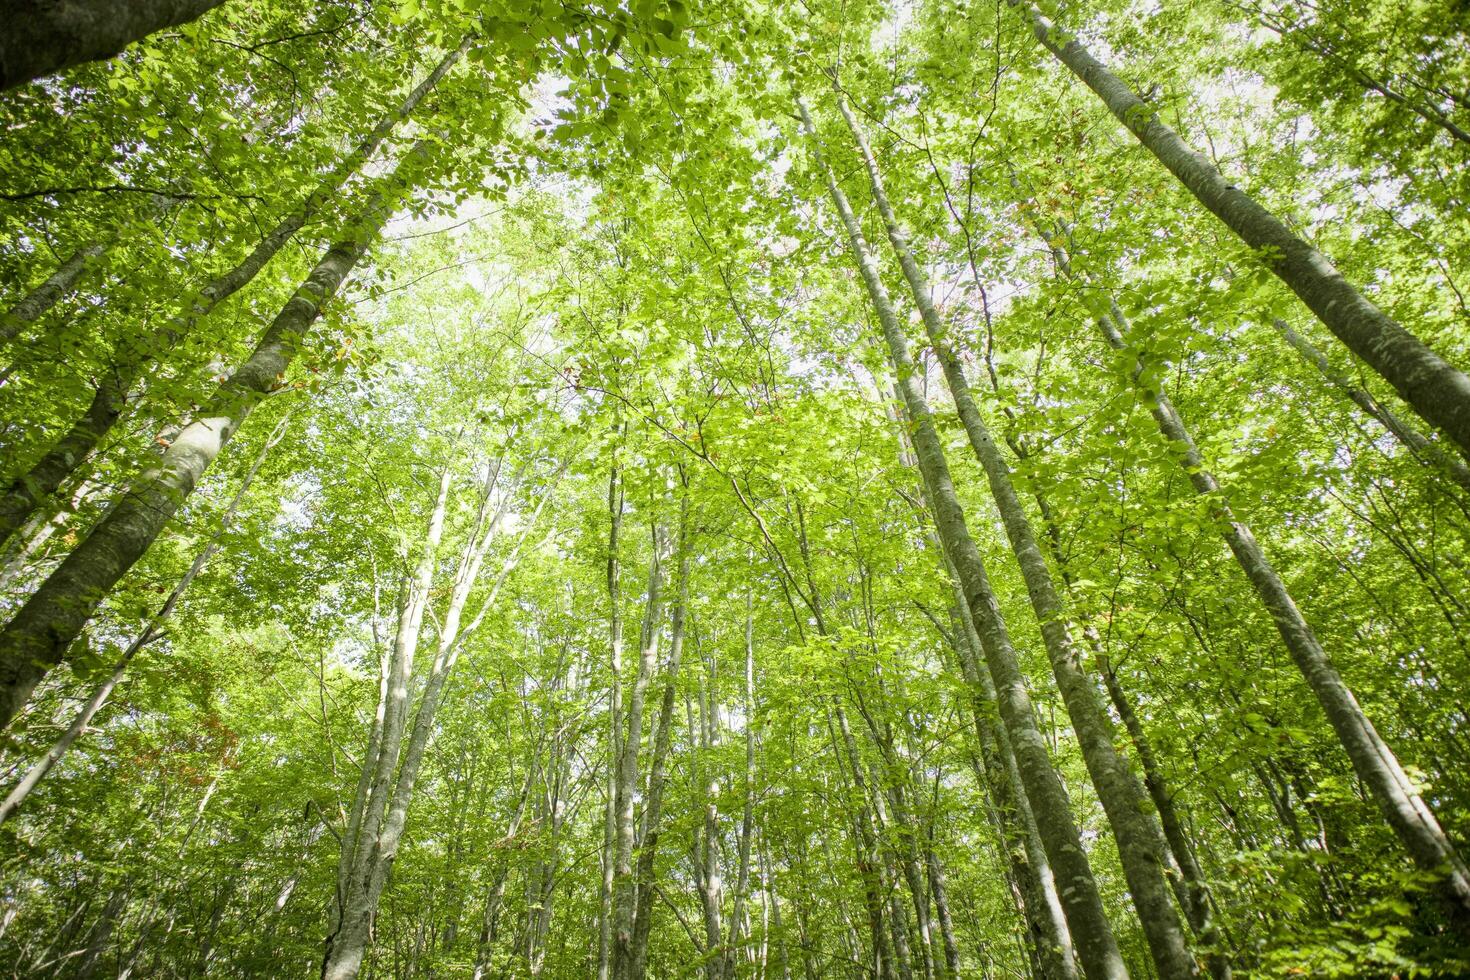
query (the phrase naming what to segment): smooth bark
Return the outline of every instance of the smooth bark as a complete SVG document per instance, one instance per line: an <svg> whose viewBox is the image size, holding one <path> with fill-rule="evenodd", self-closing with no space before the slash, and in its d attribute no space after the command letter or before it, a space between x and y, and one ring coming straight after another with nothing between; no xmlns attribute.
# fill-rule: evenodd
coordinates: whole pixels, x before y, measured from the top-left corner
<svg viewBox="0 0 1470 980"><path fill-rule="evenodd" d="M0 727L7 726L27 701L36 684L59 662L109 591L142 556L198 485L208 468L258 404L278 387L302 346L307 330L365 253L388 217L386 191L371 193L356 228L329 249L265 331L252 354L200 405L192 420L169 445L159 462L116 500L109 512L25 603L0 634Z"/></svg>
<svg viewBox="0 0 1470 980"><path fill-rule="evenodd" d="M222 4L223 0L105 0L6 0L0 10L6 29L0 36L0 90L9 89L80 64L111 58L130 44L164 29L192 21Z"/></svg>
<svg viewBox="0 0 1470 980"><path fill-rule="evenodd" d="M1036 725L1030 697L995 594L977 547L972 539L926 401L918 386L908 345L856 216L817 147L815 131L804 103L798 100L799 111L827 187L844 225L861 276L879 318L912 430L912 438L941 542L961 580L967 606L973 615L1004 723L1056 878L1059 892L1084 973L1093 980L1128 976L1100 897L1064 787L1050 759L1045 741Z"/></svg>
<svg viewBox="0 0 1470 980"><path fill-rule="evenodd" d="M930 341L935 350L969 442L981 464L1027 590L1055 678L1092 781L1113 830L1129 890L1159 976L1166 978L1192 978L1199 972L1167 883L1163 838L1147 814L1141 790L1116 748L1113 728L1070 632L1067 610L1012 481L1009 466L993 440L961 368L946 340L947 330L934 305L930 287L911 250L907 236L890 205L875 156L843 97L836 102L857 146L867 172L871 194Z"/></svg>
<svg viewBox="0 0 1470 980"><path fill-rule="evenodd" d="M42 502L91 455L123 415L149 365L178 345L222 302L246 286L316 213L340 191L344 183L362 167L399 123L407 117L463 55L472 41L468 35L394 110L379 121L348 155L344 156L310 194L258 241L254 249L234 266L209 280L188 300L187 309L137 337L121 342L115 361L102 372L88 406L60 439L46 449L34 464L0 495L0 542L7 540Z"/></svg>
<svg viewBox="0 0 1470 980"><path fill-rule="evenodd" d="M1261 259L1349 349L1382 376L1423 419L1442 429L1463 453L1470 454L1470 379L1375 305L1340 274L1327 257L1296 235L1281 219L1226 179L1208 158L1189 147L1175 131L1163 123L1158 114L1074 37L1061 33L1031 0L1006 0L1029 20L1037 40L1102 100L1108 109L1199 201L1260 255Z"/></svg>
<svg viewBox="0 0 1470 980"><path fill-rule="evenodd" d="M1247 524L1237 519L1218 481L1208 468L1180 414L1161 387L1145 385L1141 358L1132 370L1132 380L1143 395L1162 435L1174 445L1179 462L1196 493L1214 502L1213 515L1228 546L1258 598L1271 617L1293 661L1324 712L1357 774L1374 798L1393 830L1417 866L1435 876L1437 888L1458 931L1470 934L1470 870L1390 748L1376 730L1296 604L1284 582ZM1129 323L1115 300L1107 313L1094 316L1094 322L1105 342L1116 351L1131 351L1127 338ZM1077 278L1061 239L1050 247L1060 270L1067 278Z"/></svg>
<svg viewBox="0 0 1470 980"><path fill-rule="evenodd" d="M1470 468L1465 461L1447 452L1342 372L1333 367L1327 358L1319 349L1281 318L1273 318L1272 324L1293 349L1341 394L1378 423L1417 458L1425 463L1442 470L1463 490L1470 494Z"/></svg>
<svg viewBox="0 0 1470 980"><path fill-rule="evenodd" d="M41 758L37 760L0 804L0 825L10 818L83 733L124 675L128 665L140 650L160 636L163 626L172 615L183 595L210 559L220 549L222 536L228 531L254 479L270 451L281 439L290 420L289 413L264 443L222 516L219 526L207 545L199 553L159 609L124 651L110 674L95 689L67 729Z"/></svg>
<svg viewBox="0 0 1470 980"><path fill-rule="evenodd" d="M37 320L51 309L74 288L77 282L98 257L105 251L105 243L90 243L78 249L58 266L48 277L31 290L0 317L0 348L10 342L29 324Z"/></svg>

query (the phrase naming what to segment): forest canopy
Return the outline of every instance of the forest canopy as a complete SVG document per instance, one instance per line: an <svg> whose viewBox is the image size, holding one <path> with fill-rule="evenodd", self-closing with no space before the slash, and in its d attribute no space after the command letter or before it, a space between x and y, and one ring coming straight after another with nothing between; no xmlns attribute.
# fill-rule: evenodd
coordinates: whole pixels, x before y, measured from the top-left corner
<svg viewBox="0 0 1470 980"><path fill-rule="evenodd" d="M0 4L0 957L13 977L735 978L908 980L1470 976L1470 7L1460 0L541 0L16 0Z"/></svg>

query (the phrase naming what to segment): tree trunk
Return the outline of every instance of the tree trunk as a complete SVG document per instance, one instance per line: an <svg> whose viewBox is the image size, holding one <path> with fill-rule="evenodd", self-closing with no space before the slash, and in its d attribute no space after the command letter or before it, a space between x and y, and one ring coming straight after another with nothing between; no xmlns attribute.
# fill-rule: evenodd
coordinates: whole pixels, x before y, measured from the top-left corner
<svg viewBox="0 0 1470 980"><path fill-rule="evenodd" d="M68 294L97 257L104 253L107 243L94 242L78 249L57 267L55 271L0 316L0 348L9 343L29 324L37 320Z"/></svg>
<svg viewBox="0 0 1470 980"><path fill-rule="evenodd" d="M1258 250L1262 260L1352 352L1378 372L1423 419L1442 429L1463 453L1470 454L1470 378L1429 349L1424 343L1372 303L1340 274L1326 257L1293 233L1284 222L1226 179L1208 158L1191 149L1152 109L1073 37L1062 36L1031 0L1007 0L1027 17L1038 40L1103 101L1109 110L1205 206L1251 247ZM1465 901L1470 902L1470 882L1466 883Z"/></svg>
<svg viewBox="0 0 1470 980"><path fill-rule="evenodd" d="M633 960L633 930L636 905L636 894L632 863L635 843L635 795L638 788L644 705L657 661L663 614L663 579L668 537L661 526L654 525L646 608L641 634L640 655L627 705L626 731L618 766L618 773L613 902L614 916L613 975L620 979L628 976Z"/></svg>
<svg viewBox="0 0 1470 980"><path fill-rule="evenodd" d="M250 357L210 395L165 452L161 461L115 501L111 510L39 588L0 633L0 728L6 727L25 704L36 684L63 660L69 647L110 590L143 554L190 495L220 451L257 406L283 378L302 345L307 330L366 251L388 217L384 191L371 194L353 235L332 245L267 329Z"/></svg>
<svg viewBox="0 0 1470 980"><path fill-rule="evenodd" d="M933 303L931 291L888 200L876 159L844 98L837 96L837 106L853 137L867 172L872 196L931 343L941 363L948 386L971 445L983 469L1036 616L1051 666L1091 779L1111 825L1128 885L1155 967L1165 980L1196 977L1199 973L1166 879L1163 837L1147 815L1142 791L1116 749L1113 727L1072 638L1067 613L1033 529L1012 483L1009 467L989 433L958 362L947 344L945 327Z"/></svg>
<svg viewBox="0 0 1470 980"><path fill-rule="evenodd" d="M856 217L816 145L816 135L804 103L798 101L799 111L831 196L845 226L860 273L882 325L899 386L913 430L913 441L942 545L960 577L967 604L975 621L1020 773L1058 882L1058 889L1083 969L1090 980L1127 977L1127 971L1108 920L1062 783L1050 759L1045 740L1038 729L1024 678L979 551L971 538L928 407L917 383L909 348Z"/></svg>
<svg viewBox="0 0 1470 980"><path fill-rule="evenodd" d="M1147 386L1142 379L1144 366L1140 358L1131 377L1146 399L1159 430L1177 448L1179 461L1196 492L1215 501L1214 515L1230 550L1276 626L1293 661L1317 699L1358 775L1377 801L1388 822L1418 867L1437 877L1437 888L1458 931L1470 934L1470 871L1433 814L1342 678L1248 526L1236 518L1217 480L1209 471L1187 427L1162 388ZM1115 301L1110 312L1093 318L1106 343L1115 350L1128 351L1128 323ZM1064 276L1074 276L1065 248L1053 244L1052 252Z"/></svg>
<svg viewBox="0 0 1470 980"><path fill-rule="evenodd" d="M655 729L654 742L634 886L634 918L627 976L635 980L643 980L647 969L648 941L651 933L656 861L661 825L667 761L670 750L689 591L690 558L688 550L688 500L684 498L676 550L679 556L675 602L670 616L670 646L663 693Z"/></svg>
<svg viewBox="0 0 1470 980"><path fill-rule="evenodd" d="M617 466L611 468L608 497L610 518L609 542L606 576L610 605L609 625L610 641L610 665L608 757L600 894L598 980L610 980L612 969L613 934L613 896L616 854L621 718L621 681L623 636L618 549L624 499Z"/></svg>
<svg viewBox="0 0 1470 980"><path fill-rule="evenodd" d="M750 888L750 870L754 824L754 806L756 771L754 716L754 691L753 592L747 592L744 640L744 693L743 704L745 753L744 798L739 845L736 887L728 936L723 952L723 975L726 980L733 980L736 973L736 959L743 942L744 928L743 923L745 906Z"/></svg>
<svg viewBox="0 0 1470 980"><path fill-rule="evenodd" d="M1348 377L1334 368L1322 352L1281 318L1273 318L1272 324L1293 349L1310 364L1338 391L1376 421L1417 458L1442 470L1464 491L1470 492L1470 467L1462 460L1453 456L1405 421Z"/></svg>
<svg viewBox="0 0 1470 980"><path fill-rule="evenodd" d="M142 648L159 636L164 623L170 618L182 596L212 556L219 550L221 538L228 531L249 488L271 449L280 441L290 420L287 414L263 445L222 517L218 528L205 548L199 553L161 607L124 651L110 675L95 690L68 728L33 766L0 804L0 825L10 818L35 788L64 756L75 741L85 730L122 678L128 664Z"/></svg>
<svg viewBox="0 0 1470 980"><path fill-rule="evenodd" d="M7 28L0 43L0 90L9 89L83 63L111 58L132 43L159 31L195 20L224 0L130 0L122 5L112 0L9 0L0 7Z"/></svg>
<svg viewBox="0 0 1470 980"><path fill-rule="evenodd" d="M189 335L198 323L223 301L249 284L271 259L374 153L396 126L410 114L467 50L471 40L467 36L405 99L395 111L385 116L300 204L260 240L252 251L236 265L207 282L189 301L187 312L167 318L161 325L136 338L120 343L117 358L102 374L90 404L68 431L0 495L0 544L10 537L45 498L54 492L73 471L88 459L118 421L149 365Z"/></svg>

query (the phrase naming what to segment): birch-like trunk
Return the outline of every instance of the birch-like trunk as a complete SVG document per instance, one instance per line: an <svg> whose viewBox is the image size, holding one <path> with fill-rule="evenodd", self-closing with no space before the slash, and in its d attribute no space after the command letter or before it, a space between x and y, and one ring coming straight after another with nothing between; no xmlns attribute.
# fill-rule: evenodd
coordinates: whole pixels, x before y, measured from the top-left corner
<svg viewBox="0 0 1470 980"><path fill-rule="evenodd" d="M224 0L134 0L121 4L111 0L17 0L6 5L6 30L0 37L0 90L12 88L76 65L112 57L128 45L163 29L189 22L221 4Z"/></svg>
<svg viewBox="0 0 1470 980"><path fill-rule="evenodd" d="M316 214L367 161L394 129L410 114L469 48L471 39L467 36L393 111L383 118L295 209L280 220L237 265L211 279L188 300L188 309L131 340L120 343L116 359L102 374L89 405L60 438L43 452L39 459L0 495L0 544L9 538L50 494L87 459L118 422L150 365L191 334L197 324L223 301L249 284L282 247Z"/></svg>
<svg viewBox="0 0 1470 980"><path fill-rule="evenodd" d="M798 108L815 156L846 231L862 279L878 315L913 432L913 442L942 546L959 575L966 600L978 630L1003 721L1054 872L1070 930L1085 974L1092 980L1127 977L1127 971L1109 923L1062 782L1050 760L1047 745L1036 724L1029 693L983 561L969 531L932 418L916 380L916 370L905 338L860 226L817 145L816 134L804 103L798 99Z"/></svg>
<svg viewBox="0 0 1470 980"><path fill-rule="evenodd" d="M1113 115L1207 208L1248 245L1259 252L1261 259L1349 349L1382 376L1423 419L1442 429L1463 453L1470 454L1470 377L1440 357L1415 336L1377 307L1341 275L1329 259L1295 234L1281 219L1227 180L1208 158L1189 147L1134 91L1099 61L1074 36L1062 34L1031 0L1006 0L1027 18L1039 42L1101 99Z"/></svg>
<svg viewBox="0 0 1470 980"><path fill-rule="evenodd" d="M198 554L160 608L124 651L110 675L99 684L67 729L41 758L34 763L25 775L0 804L0 825L9 819L84 732L122 678L128 665L140 650L161 635L162 627L172 615L181 598L209 560L219 550L221 538L229 529L254 479L271 450L283 436L291 418L288 414L264 443L222 516L219 526L204 549Z"/></svg>
<svg viewBox="0 0 1470 980"><path fill-rule="evenodd" d="M199 483L215 458L259 403L276 388L302 346L309 327L365 253L388 217L386 190L371 193L351 236L331 246L266 330L249 358L202 403L192 419L170 444L159 462L118 498L104 518L43 583L0 633L0 728L7 726L28 700L37 683L66 656L66 652L109 591L142 556Z"/></svg>
<svg viewBox="0 0 1470 980"><path fill-rule="evenodd" d="M1067 610L1011 479L1009 467L990 434L958 361L948 346L945 327L934 304L931 290L887 197L880 170L866 138L840 93L835 99L865 166L873 199L928 336L942 366L946 382L972 448L983 469L1036 616L1051 667L1090 776L1113 832L1129 889L1156 969L1165 980L1185 980L1198 976L1198 968L1164 873L1167 865L1162 835L1147 813L1142 791L1117 750L1112 723L1084 666L1069 627Z"/></svg>

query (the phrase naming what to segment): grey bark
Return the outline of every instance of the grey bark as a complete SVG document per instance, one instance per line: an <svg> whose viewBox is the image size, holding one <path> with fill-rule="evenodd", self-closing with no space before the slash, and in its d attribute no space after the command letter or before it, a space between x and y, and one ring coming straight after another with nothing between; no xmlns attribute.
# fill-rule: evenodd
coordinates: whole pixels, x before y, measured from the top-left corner
<svg viewBox="0 0 1470 980"><path fill-rule="evenodd" d="M1163 838L1147 814L1142 791L1115 746L1115 732L1072 637L1065 605L1011 479L1009 466L990 435L957 359L946 343L947 330L934 305L930 287L911 250L906 233L890 206L875 156L843 97L836 102L863 159L874 201L930 341L935 350L969 442L984 471L1041 630L1044 646L1086 765L1117 841L1123 870L1152 957L1161 978L1193 978L1199 971L1167 883Z"/></svg>
<svg viewBox="0 0 1470 980"><path fill-rule="evenodd" d="M616 853L621 717L621 687L623 632L618 545L622 519L623 497L618 468L614 465L610 472L608 501L610 518L609 543L606 577L610 606L609 623L610 645L608 761L606 779L606 800L600 890L598 980L610 980L612 968L613 930L613 895Z"/></svg>
<svg viewBox="0 0 1470 980"><path fill-rule="evenodd" d="M1127 972L1106 914L1062 783L1049 757L1046 742L1036 725L1029 693L982 559L969 531L930 412L914 376L916 372L907 342L856 217L817 147L815 131L804 103L798 100L798 109L831 196L845 226L859 271L879 317L913 432L912 438L942 546L960 577L966 602L975 622L1002 716L1056 881L1083 972L1092 980L1127 977Z"/></svg>
<svg viewBox="0 0 1470 980"><path fill-rule="evenodd" d="M351 860L344 895L339 899L335 927L327 939L322 972L323 980L352 980L358 975L370 938L373 918L403 835L420 768L429 743L444 687L468 636L476 631L516 562L520 548L533 529L550 494L542 495L471 623L461 626L466 603L479 581L484 562L508 506L509 496L502 489L498 505L491 502L500 480L501 462L489 466L477 516L457 561L447 608L440 620L435 653L404 743L401 738L406 727L412 659L433 579L433 559L442 530L448 478L446 473L430 524L428 540L407 606L408 615L399 619L403 653L395 652L395 667L390 676L389 709L385 716L374 783L350 856L344 847L344 860ZM392 778L401 742L402 758Z"/></svg>
<svg viewBox="0 0 1470 980"><path fill-rule="evenodd" d="M111 0L7 0L0 8L7 29L0 37L0 90L9 89L80 64L110 58L135 42L161 30L192 21L219 5L224 0L131 0L121 3Z"/></svg>
<svg viewBox="0 0 1470 980"><path fill-rule="evenodd" d="M1444 450L1343 373L1334 368L1322 352L1282 318L1273 318L1272 324L1292 348L1311 365L1340 393L1377 422L1418 459L1444 471L1463 491L1470 492L1470 466Z"/></svg>
<svg viewBox="0 0 1470 980"><path fill-rule="evenodd" d="M273 391L289 369L322 305L334 295L388 218L386 192L380 190L370 195L356 229L329 249L265 331L252 354L201 405L194 418L169 445L161 460L115 501L110 511L46 580L0 632L0 727L6 726L23 707L37 683L59 663L107 593L141 557L198 484L213 461L258 404Z"/></svg>
<svg viewBox="0 0 1470 980"><path fill-rule="evenodd" d="M733 980L737 970L737 958L744 936L744 912L750 888L750 868L751 864L756 772L756 754L754 720L754 640L753 594L747 591L744 639L744 691L743 704L745 753L744 798L739 841L736 886L728 935L722 954L724 978Z"/></svg>
<svg viewBox="0 0 1470 980"><path fill-rule="evenodd" d="M365 163L399 123L405 119L463 55L472 40L467 36L392 112L385 116L294 210L281 219L238 264L208 281L188 300L188 309L131 341L120 344L115 361L102 372L90 403L65 434L0 495L0 544L9 538L53 491L91 455L121 417L150 363L176 346L219 304L249 284L290 239L318 212Z"/></svg>
<svg viewBox="0 0 1470 980"><path fill-rule="evenodd" d="M290 420L289 413L264 443L222 516L219 526L207 545L199 553L159 609L124 651L111 673L95 689L67 729L41 758L37 760L0 804L0 825L9 819L60 760L85 730L122 678L128 665L140 650L160 636L162 627L172 615L181 598L209 560L220 548L221 539L230 527L254 479L270 451L281 439Z"/></svg>
<svg viewBox="0 0 1470 980"><path fill-rule="evenodd" d="M678 677L682 655L689 591L690 558L688 550L688 497L683 500L677 547L678 564L675 602L671 611L669 652L661 701L654 731L654 741L634 885L634 921L626 975L634 980L643 980L647 970L648 944L652 926L656 860L661 832L662 811L667 779L667 764L671 746Z"/></svg>
<svg viewBox="0 0 1470 980"><path fill-rule="evenodd" d="M668 545L667 536L662 527L656 525L654 529L645 612L640 640L640 655L627 701L625 735L618 763L617 813L614 855L613 909L613 976L620 979L628 976L633 962L633 931L636 902L633 857L635 842L635 795L638 788L644 711L648 690L656 667L662 627L663 611L664 564Z"/></svg>
<svg viewBox="0 0 1470 980"><path fill-rule="evenodd" d="M105 251L105 243L91 243L77 250L57 267L49 276L18 301L0 317L0 348L9 343L29 324L34 322L51 309L74 288L76 283L97 257Z"/></svg>
<svg viewBox="0 0 1470 980"><path fill-rule="evenodd" d="M1190 148L1145 102L1073 37L1062 34L1030 0L1007 0L1028 19L1038 40L1103 101L1109 110L1204 205L1248 245L1259 251L1261 259L1352 352L1379 373L1422 418L1443 430L1462 452L1470 454L1470 377L1440 357L1415 336L1373 304L1334 267L1327 257L1299 237L1278 217L1226 179L1208 158Z"/></svg>
<svg viewBox="0 0 1470 980"><path fill-rule="evenodd" d="M1230 550L1276 626L1291 657L1331 724L1357 775L1375 799L1388 822L1415 863L1437 877L1437 889L1458 932L1470 934L1470 870L1428 806L1339 673L1248 525L1237 519L1214 475L1209 471L1185 423L1162 388L1147 386L1142 379L1144 366L1140 358L1131 377L1145 398L1161 434L1175 446L1178 459L1196 493L1214 500L1214 516ZM1093 317L1105 342L1115 350L1129 351L1127 319L1114 300L1110 313ZM1064 247L1052 244L1053 255L1064 276L1075 276Z"/></svg>

